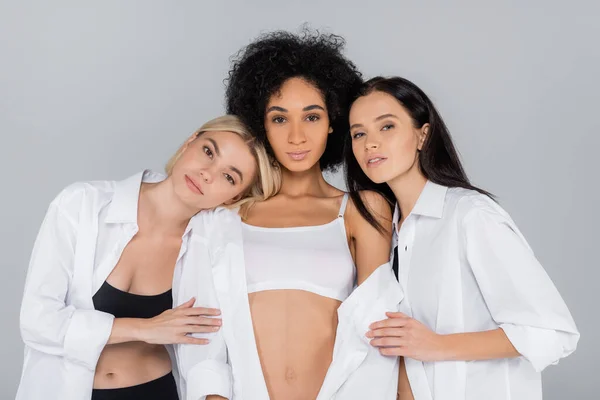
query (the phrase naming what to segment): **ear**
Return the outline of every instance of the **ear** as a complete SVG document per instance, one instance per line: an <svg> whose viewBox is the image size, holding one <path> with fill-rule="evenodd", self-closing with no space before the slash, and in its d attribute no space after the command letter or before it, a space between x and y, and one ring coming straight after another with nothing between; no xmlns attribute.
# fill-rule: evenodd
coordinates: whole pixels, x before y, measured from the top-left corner
<svg viewBox="0 0 600 400"><path fill-rule="evenodd" d="M184 143L181 147L181 153L183 153L194 140L198 138L200 134L197 132L196 132L190 136Z"/></svg>
<svg viewBox="0 0 600 400"><path fill-rule="evenodd" d="M333 133L333 129L330 125L328 132L328 134L329 134Z"/></svg>
<svg viewBox="0 0 600 400"><path fill-rule="evenodd" d="M425 123L420 129L419 136L418 150L421 151L427 137L429 133L430 126L429 123Z"/></svg>

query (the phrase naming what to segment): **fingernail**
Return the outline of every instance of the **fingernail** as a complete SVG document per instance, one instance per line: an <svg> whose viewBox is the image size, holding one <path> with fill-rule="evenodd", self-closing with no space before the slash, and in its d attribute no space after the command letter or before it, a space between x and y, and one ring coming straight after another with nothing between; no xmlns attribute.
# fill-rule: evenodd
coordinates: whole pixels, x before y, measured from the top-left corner
<svg viewBox="0 0 600 400"><path fill-rule="evenodd" d="M216 324L220 326L221 324L222 326L222 320L218 319L214 321L216 322Z"/></svg>
<svg viewBox="0 0 600 400"><path fill-rule="evenodd" d="M210 328L212 329L211 330L213 331L217 331L221 328L217 326L215 326Z"/></svg>
<svg viewBox="0 0 600 400"><path fill-rule="evenodd" d="M371 331L369 331L366 333L366 337L370 338L373 337L373 332Z"/></svg>

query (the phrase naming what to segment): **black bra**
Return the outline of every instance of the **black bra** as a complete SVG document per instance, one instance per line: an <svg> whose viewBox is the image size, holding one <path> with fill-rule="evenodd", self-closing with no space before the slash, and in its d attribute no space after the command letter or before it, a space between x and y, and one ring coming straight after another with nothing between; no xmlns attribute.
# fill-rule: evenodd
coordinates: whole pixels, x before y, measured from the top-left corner
<svg viewBox="0 0 600 400"><path fill-rule="evenodd" d="M172 296L172 290L156 295L140 295L128 293L114 287L105 281L100 288L92 298L95 309L112 314L117 318L152 318L171 308L173 303Z"/></svg>

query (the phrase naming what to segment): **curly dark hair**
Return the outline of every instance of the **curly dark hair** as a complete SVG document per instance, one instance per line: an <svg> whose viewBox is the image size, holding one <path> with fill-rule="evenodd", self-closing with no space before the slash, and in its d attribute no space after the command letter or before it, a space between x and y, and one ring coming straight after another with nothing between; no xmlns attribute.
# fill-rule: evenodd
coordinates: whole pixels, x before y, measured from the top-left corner
<svg viewBox="0 0 600 400"><path fill-rule="evenodd" d="M335 170L343 160L343 148L349 132L348 117L349 109L353 98L362 84L362 77L356 66L341 54L346 42L341 36L312 31L305 28L299 35L284 31L276 31L262 35L235 55L232 59L232 66L227 79L226 100L227 113L237 115L263 143L272 156L273 152L268 142L264 125L264 116L269 98L280 89L284 82L291 78L300 77L313 84L321 91L324 97L331 126L333 131L328 137L326 149L320 161L321 170Z"/></svg>

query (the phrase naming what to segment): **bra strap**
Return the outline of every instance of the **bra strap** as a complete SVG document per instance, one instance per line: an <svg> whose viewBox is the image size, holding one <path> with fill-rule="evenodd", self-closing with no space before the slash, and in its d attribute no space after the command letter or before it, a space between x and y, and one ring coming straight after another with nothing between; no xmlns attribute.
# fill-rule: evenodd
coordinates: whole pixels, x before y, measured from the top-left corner
<svg viewBox="0 0 600 400"><path fill-rule="evenodd" d="M345 193L342 200L340 208L338 213L338 217L343 217L344 215L347 204L348 198L348 193Z"/></svg>

